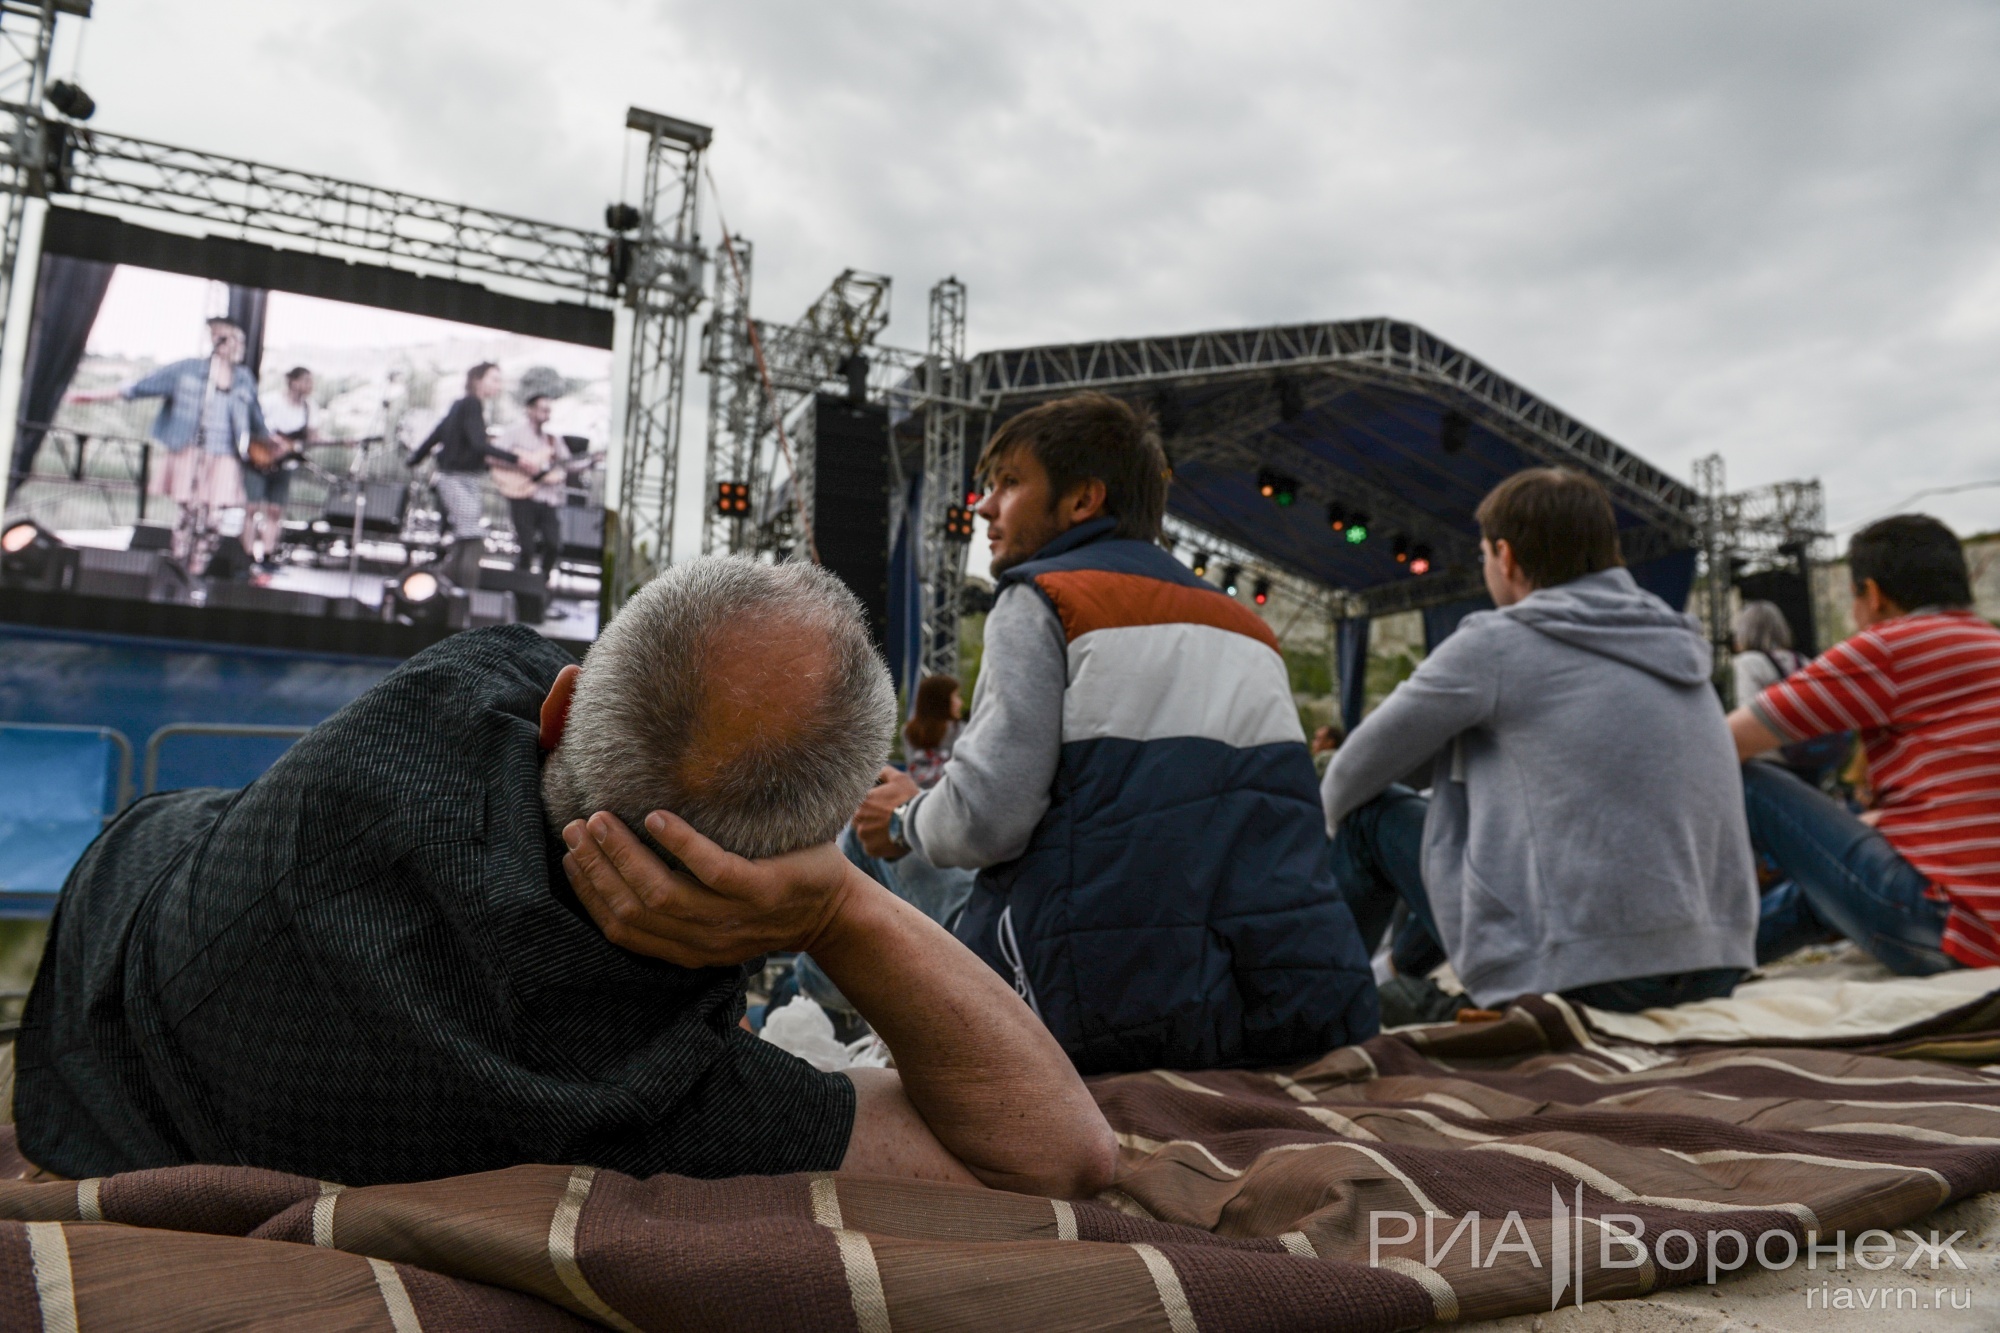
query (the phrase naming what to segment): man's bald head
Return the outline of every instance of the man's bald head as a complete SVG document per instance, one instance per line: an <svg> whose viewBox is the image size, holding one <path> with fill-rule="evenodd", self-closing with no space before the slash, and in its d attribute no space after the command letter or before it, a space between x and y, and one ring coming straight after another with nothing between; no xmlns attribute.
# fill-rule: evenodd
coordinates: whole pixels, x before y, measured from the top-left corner
<svg viewBox="0 0 2000 1333"><path fill-rule="evenodd" d="M545 765L543 791L553 827L607 809L637 831L654 808L672 810L725 848L750 857L765 857L830 840L853 814L887 754L895 715L893 688L863 625L860 604L838 579L816 566L715 558L677 565L639 591L604 631L586 658L561 740Z"/></svg>

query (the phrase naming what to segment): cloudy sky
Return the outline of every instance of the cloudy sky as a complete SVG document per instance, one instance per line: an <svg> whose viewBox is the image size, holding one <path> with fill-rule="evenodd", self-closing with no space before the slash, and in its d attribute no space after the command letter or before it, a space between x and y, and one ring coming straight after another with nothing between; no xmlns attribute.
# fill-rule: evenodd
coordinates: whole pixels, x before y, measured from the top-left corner
<svg viewBox="0 0 2000 1333"><path fill-rule="evenodd" d="M631 102L716 126L712 163L731 225L757 240L757 313L791 319L845 265L887 272L897 281L891 341L922 346L925 290L947 272L969 284L974 348L1384 313L1426 325L1671 472L1720 450L1736 485L1821 475L1835 526L1869 518L1917 490L2000 478L2000 6L1988 4L1673 3L1112 3L741 0L339 0L315 7L244 0L99 0L77 66L107 128L573 223L592 224L620 185ZM2000 528L1999 486L1922 503L1964 530ZM58 40L57 72L78 60L73 29Z"/></svg>

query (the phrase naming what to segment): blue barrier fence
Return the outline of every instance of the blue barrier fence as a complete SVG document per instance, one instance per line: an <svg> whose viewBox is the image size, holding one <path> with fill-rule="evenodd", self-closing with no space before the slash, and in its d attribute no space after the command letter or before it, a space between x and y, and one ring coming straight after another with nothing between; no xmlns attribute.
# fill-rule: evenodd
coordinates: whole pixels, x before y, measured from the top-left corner
<svg viewBox="0 0 2000 1333"><path fill-rule="evenodd" d="M0 624L0 917L46 917L70 868L103 824L138 793L194 786L241 787L266 770L299 736L371 686L396 665L395 661L52 631ZM136 783L133 737L145 737L142 787Z"/></svg>

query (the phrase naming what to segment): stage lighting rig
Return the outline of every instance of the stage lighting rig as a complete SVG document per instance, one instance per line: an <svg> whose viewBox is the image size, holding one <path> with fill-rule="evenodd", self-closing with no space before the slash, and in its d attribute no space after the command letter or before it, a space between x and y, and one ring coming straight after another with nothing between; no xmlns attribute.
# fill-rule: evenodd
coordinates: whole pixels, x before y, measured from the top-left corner
<svg viewBox="0 0 2000 1333"><path fill-rule="evenodd" d="M1210 553L1204 550L1197 550L1193 553L1192 572L1198 577L1203 578L1207 576L1210 559Z"/></svg>
<svg viewBox="0 0 2000 1333"><path fill-rule="evenodd" d="M972 509L959 505L951 505L946 508L945 521L945 536L948 541L968 541L974 536L974 517Z"/></svg>
<svg viewBox="0 0 2000 1333"><path fill-rule="evenodd" d="M1433 567L1433 554L1431 548L1427 545L1419 543L1413 546L1410 551L1409 570L1413 576L1422 576L1430 572Z"/></svg>
<svg viewBox="0 0 2000 1333"><path fill-rule="evenodd" d="M1346 524L1343 535L1347 542L1354 545L1363 544L1369 537L1369 517L1365 512L1356 511L1346 515Z"/></svg>
<svg viewBox="0 0 2000 1333"><path fill-rule="evenodd" d="M1277 471L1266 469L1259 472L1258 477L1259 493L1282 507L1290 507L1296 499L1298 484L1295 479Z"/></svg>
<svg viewBox="0 0 2000 1333"><path fill-rule="evenodd" d="M1253 585L1253 600L1256 605L1262 606L1268 602L1271 590L1271 583L1269 579L1259 577Z"/></svg>
<svg viewBox="0 0 2000 1333"><path fill-rule="evenodd" d="M45 99L55 110L64 116L79 122L90 120L97 108L93 98L78 85L64 80L57 80L49 83L45 90Z"/></svg>
<svg viewBox="0 0 2000 1333"><path fill-rule="evenodd" d="M1336 533L1340 533L1347 527L1349 520L1347 513L1338 502L1330 502L1327 507L1327 521L1330 529Z"/></svg>
<svg viewBox="0 0 2000 1333"><path fill-rule="evenodd" d="M715 505L717 514L726 518L746 518L751 512L750 487L748 483L732 481L719 481L716 485Z"/></svg>
<svg viewBox="0 0 2000 1333"><path fill-rule="evenodd" d="M21 520L0 531L0 579L10 586L45 591L59 591L68 586L73 577L75 553L53 533L32 520Z"/></svg>
<svg viewBox="0 0 2000 1333"><path fill-rule="evenodd" d="M1233 564L1225 568L1223 576L1223 591L1233 597L1238 594L1239 586L1243 572L1241 566Z"/></svg>
<svg viewBox="0 0 2000 1333"><path fill-rule="evenodd" d="M605 224L610 231L622 234L636 230L641 224L643 219L639 209L628 203L619 202L607 205L605 211Z"/></svg>
<svg viewBox="0 0 2000 1333"><path fill-rule="evenodd" d="M1411 556L1410 542L1407 536L1399 533L1394 538L1392 542L1392 552L1397 564L1407 564Z"/></svg>
<svg viewBox="0 0 2000 1333"><path fill-rule="evenodd" d="M451 603L458 590L431 569L420 568L409 571L389 585L389 606L394 620L411 625L438 627L448 624L451 618Z"/></svg>

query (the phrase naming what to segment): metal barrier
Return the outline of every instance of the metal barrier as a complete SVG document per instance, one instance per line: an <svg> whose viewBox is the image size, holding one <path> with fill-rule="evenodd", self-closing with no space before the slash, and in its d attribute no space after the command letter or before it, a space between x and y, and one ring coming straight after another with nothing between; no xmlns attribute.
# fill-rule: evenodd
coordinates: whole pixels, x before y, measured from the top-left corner
<svg viewBox="0 0 2000 1333"><path fill-rule="evenodd" d="M160 750L164 742L177 736L193 735L217 737L264 737L297 739L309 733L311 727L243 724L179 723L161 727L150 736L145 746L143 795L153 795L157 785Z"/></svg>
<svg viewBox="0 0 2000 1333"><path fill-rule="evenodd" d="M114 728L99 726L31 723L0 721L0 730L91 734L110 741L116 746L119 756L118 776L113 809L103 816L104 823L108 823L133 800L132 781L134 753L131 741L120 731Z"/></svg>

